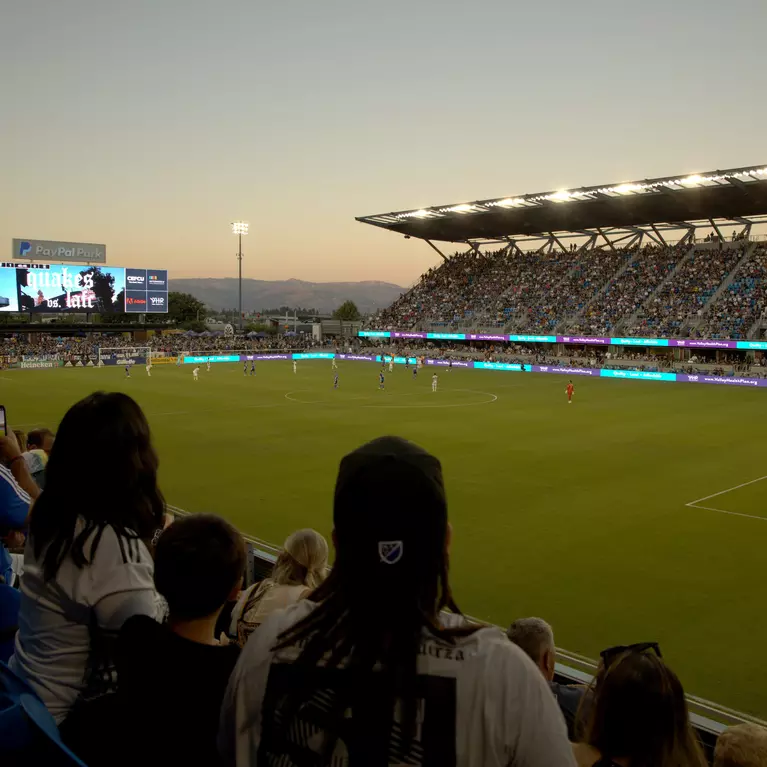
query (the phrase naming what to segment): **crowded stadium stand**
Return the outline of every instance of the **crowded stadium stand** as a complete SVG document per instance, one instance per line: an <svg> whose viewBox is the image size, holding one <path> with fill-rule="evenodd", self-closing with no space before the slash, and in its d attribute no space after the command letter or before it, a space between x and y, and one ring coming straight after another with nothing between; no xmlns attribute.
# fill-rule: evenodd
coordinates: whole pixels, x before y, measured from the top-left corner
<svg viewBox="0 0 767 767"><path fill-rule="evenodd" d="M767 223L767 167L753 166L724 171L489 200L362 217L356 220L427 242L443 259L441 266L429 270L407 293L370 321L370 326L411 330L447 328L536 333L616 333L649 337L761 338L767 305L760 279L765 269L765 235L757 232ZM435 242L461 243L467 248L448 257Z"/></svg>

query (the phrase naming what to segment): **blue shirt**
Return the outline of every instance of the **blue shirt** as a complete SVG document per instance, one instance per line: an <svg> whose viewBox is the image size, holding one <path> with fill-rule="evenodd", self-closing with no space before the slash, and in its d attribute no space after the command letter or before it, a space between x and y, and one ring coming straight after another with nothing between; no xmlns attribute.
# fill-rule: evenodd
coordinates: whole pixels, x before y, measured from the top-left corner
<svg viewBox="0 0 767 767"><path fill-rule="evenodd" d="M25 528L31 500L29 496L19 485L9 469L3 465L0 465L0 531L3 535L12 530L21 530ZM12 578L11 560L10 555L4 546L0 546L0 574L5 578L6 583L10 583Z"/></svg>

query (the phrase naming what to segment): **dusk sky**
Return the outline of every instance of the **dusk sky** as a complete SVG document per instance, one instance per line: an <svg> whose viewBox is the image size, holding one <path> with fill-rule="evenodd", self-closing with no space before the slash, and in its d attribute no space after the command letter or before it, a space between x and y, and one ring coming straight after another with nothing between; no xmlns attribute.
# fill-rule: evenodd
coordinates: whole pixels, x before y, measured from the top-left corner
<svg viewBox="0 0 767 767"><path fill-rule="evenodd" d="M235 218L249 221L251 233L244 242L244 276L264 279L379 280L408 285L439 258L426 244L355 222L355 216L433 205L767 162L767 3L763 0L644 0L539 0L533 4L506 0L388 0L285 0L273 3L233 0L2 0L0 14L0 243L8 259L12 236L105 243L110 264L169 268L172 277L236 276L236 241L228 226Z"/></svg>

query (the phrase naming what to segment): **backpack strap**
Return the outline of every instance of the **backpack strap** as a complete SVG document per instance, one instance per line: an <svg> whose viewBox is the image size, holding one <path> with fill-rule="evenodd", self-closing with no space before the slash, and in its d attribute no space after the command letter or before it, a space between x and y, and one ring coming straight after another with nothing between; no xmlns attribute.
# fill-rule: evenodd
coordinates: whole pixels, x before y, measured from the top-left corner
<svg viewBox="0 0 767 767"><path fill-rule="evenodd" d="M256 608L271 584L267 578L257 586L254 586L244 605L241 613L238 617L236 626L237 630L237 643L243 648L249 636L260 624L246 619L247 614Z"/></svg>

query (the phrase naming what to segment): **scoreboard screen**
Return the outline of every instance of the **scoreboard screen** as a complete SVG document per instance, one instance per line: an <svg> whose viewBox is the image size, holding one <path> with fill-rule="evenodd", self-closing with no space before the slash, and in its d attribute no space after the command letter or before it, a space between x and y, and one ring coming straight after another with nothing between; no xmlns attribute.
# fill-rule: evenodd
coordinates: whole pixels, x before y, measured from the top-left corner
<svg viewBox="0 0 767 767"><path fill-rule="evenodd" d="M168 313L168 270L101 266L74 266L70 264L21 264L13 262L0 264L0 312L47 313L65 312L108 313Z"/></svg>

